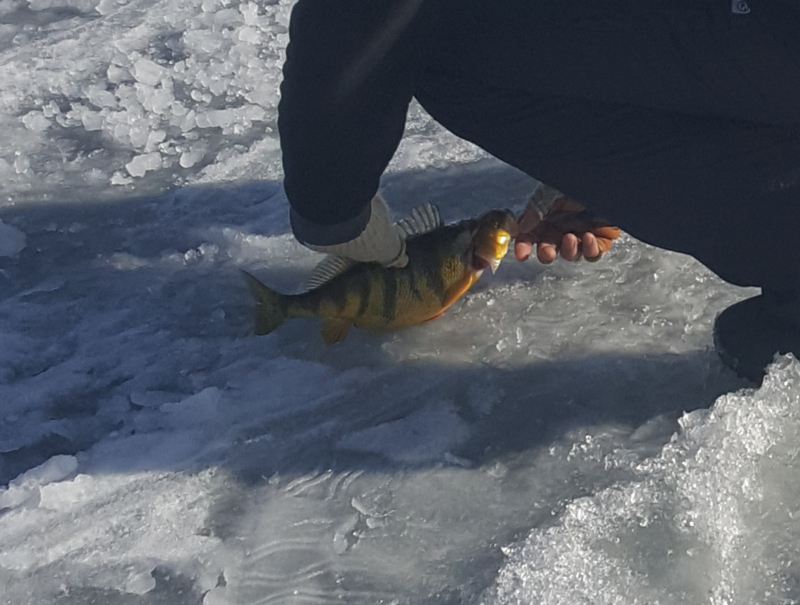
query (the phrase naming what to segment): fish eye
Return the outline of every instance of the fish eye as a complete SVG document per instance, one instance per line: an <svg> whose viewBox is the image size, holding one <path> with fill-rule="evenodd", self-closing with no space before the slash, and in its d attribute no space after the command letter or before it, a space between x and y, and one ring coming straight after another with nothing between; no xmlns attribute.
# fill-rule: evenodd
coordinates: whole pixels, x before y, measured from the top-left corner
<svg viewBox="0 0 800 605"><path fill-rule="evenodd" d="M509 235L505 233L502 233L498 235L497 240L496 240L498 244L504 245L508 243L510 239Z"/></svg>

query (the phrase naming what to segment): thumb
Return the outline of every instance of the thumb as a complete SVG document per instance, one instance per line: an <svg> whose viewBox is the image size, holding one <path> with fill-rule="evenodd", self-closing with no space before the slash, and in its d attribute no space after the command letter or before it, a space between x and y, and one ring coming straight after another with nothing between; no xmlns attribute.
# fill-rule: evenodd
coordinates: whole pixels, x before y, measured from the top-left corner
<svg viewBox="0 0 800 605"><path fill-rule="evenodd" d="M521 215L518 220L518 230L521 235L530 234L541 222L543 217L540 210L530 203L528 205Z"/></svg>
<svg viewBox="0 0 800 605"><path fill-rule="evenodd" d="M408 256L406 252L406 245L405 240L401 239L401 249L397 257L388 263L384 264L384 266L392 268L401 268L406 267L409 261Z"/></svg>

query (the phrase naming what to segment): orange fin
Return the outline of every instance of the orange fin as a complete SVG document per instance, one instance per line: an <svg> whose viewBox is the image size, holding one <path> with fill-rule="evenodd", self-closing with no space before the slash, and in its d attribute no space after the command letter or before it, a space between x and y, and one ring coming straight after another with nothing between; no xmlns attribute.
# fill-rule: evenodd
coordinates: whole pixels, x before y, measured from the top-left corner
<svg viewBox="0 0 800 605"><path fill-rule="evenodd" d="M328 319L323 321L321 332L323 340L327 345L331 345L344 339L347 335L352 325L351 321L340 319Z"/></svg>

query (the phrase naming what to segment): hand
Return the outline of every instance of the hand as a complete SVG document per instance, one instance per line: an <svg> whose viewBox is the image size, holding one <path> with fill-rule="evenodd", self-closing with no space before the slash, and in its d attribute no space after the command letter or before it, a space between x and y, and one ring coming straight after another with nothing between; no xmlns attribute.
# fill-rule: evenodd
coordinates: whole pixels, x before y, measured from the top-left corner
<svg viewBox="0 0 800 605"><path fill-rule="evenodd" d="M592 262L599 260L610 248L621 233L620 229L592 216L582 205L566 198L562 198L554 202L549 212L544 218L534 204L529 204L518 220L519 233L515 245L515 257L521 261L527 260L532 253L533 245L537 243L537 258L544 264L551 264L560 253L565 260L574 261L583 257Z"/></svg>

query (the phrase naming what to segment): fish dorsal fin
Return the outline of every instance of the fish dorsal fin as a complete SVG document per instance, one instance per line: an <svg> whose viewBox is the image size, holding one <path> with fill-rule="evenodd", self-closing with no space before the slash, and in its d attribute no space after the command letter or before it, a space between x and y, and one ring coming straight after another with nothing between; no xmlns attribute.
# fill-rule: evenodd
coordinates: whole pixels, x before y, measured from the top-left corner
<svg viewBox="0 0 800 605"><path fill-rule="evenodd" d="M443 225L439 208L429 203L412 209L410 217L397 221L396 225L400 236L403 240L435 230ZM308 291L319 287L351 268L357 261L334 255L329 255L317 264L304 285L304 290Z"/></svg>
<svg viewBox="0 0 800 605"><path fill-rule="evenodd" d="M440 213L437 206L427 203L419 207L412 209L410 217L397 221L397 226L403 239L407 239L416 236L435 230L443 225Z"/></svg>
<svg viewBox="0 0 800 605"><path fill-rule="evenodd" d="M320 261L312 271L304 285L306 291L312 290L323 285L344 272L358 262L344 257L333 255L328 255Z"/></svg>

